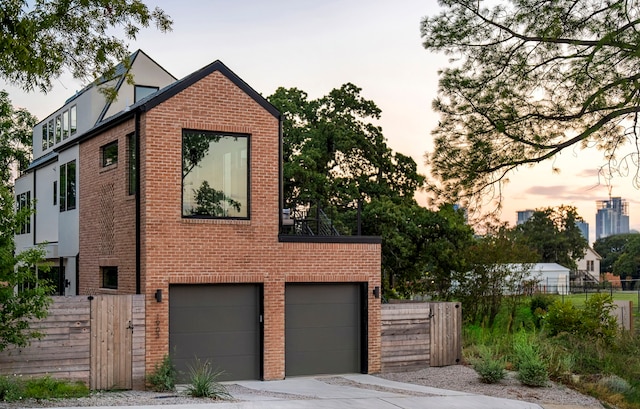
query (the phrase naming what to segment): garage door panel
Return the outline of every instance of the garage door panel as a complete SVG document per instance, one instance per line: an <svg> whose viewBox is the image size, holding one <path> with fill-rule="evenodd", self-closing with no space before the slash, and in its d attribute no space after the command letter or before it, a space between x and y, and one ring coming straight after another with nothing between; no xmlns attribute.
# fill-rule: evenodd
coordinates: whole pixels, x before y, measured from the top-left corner
<svg viewBox="0 0 640 409"><path fill-rule="evenodd" d="M294 372L298 375L333 374L341 374L354 372L353 367L359 365L359 360L354 358L352 351L348 350L342 351L335 351L330 360L320 354L314 353L297 353L287 354L288 363L286 368L290 372ZM313 367L313 372L308 369Z"/></svg>
<svg viewBox="0 0 640 409"><path fill-rule="evenodd" d="M358 335L353 328L341 328L329 330L325 328L316 328L312 329L304 329L287 331L287 335L291 351L328 351L349 349L355 351L359 349Z"/></svg>
<svg viewBox="0 0 640 409"><path fill-rule="evenodd" d="M260 379L260 326L259 319L260 309L259 298L260 290L258 285L237 284L239 285L174 285L170 287L169 308L170 348L173 360L179 372L178 380L184 382L188 380L189 366L193 365L196 357L202 362L208 361L212 367L222 369L224 373L220 380Z"/></svg>
<svg viewBox="0 0 640 409"><path fill-rule="evenodd" d="M290 309L289 315L291 326L288 328L321 328L341 326L353 326L353 317L358 314L358 306L354 304L346 304L309 305L298 305L294 308ZM316 317L311 321L306 317Z"/></svg>
<svg viewBox="0 0 640 409"><path fill-rule="evenodd" d="M345 302L345 300L354 300L358 298L359 292L357 285L349 284L312 284L308 285L300 284L301 285L295 284L290 286L290 288L316 287L317 290L323 287L327 290L325 291L293 291L287 294L287 304L293 305L296 304L337 304Z"/></svg>
<svg viewBox="0 0 640 409"><path fill-rule="evenodd" d="M360 313L360 285L352 283L337 283L335 284L287 284L285 292L285 372L287 376L360 372L360 353L362 347Z"/></svg>
<svg viewBox="0 0 640 409"><path fill-rule="evenodd" d="M184 332L209 332L221 328L230 331L253 331L257 320L255 307L248 306L236 307L225 306L223 307L203 307L177 308L174 310L177 315L181 317L180 322L173 322L169 329L177 333ZM212 328L215 323L216 328Z"/></svg>

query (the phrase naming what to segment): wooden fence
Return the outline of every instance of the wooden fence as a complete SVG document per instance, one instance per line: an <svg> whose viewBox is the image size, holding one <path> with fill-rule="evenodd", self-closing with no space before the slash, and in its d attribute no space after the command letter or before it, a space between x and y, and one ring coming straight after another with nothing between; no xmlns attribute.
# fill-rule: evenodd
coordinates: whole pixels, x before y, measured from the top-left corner
<svg viewBox="0 0 640 409"><path fill-rule="evenodd" d="M19 374L25 376L41 376L48 375L58 378L82 381L94 389L139 389L144 388L145 378L145 315L143 295L98 295L94 296L54 297L48 317L43 320L34 321L31 327L40 331L45 336L39 340L33 340L29 346L23 348L11 347L0 353L0 374L6 375Z"/></svg>
<svg viewBox="0 0 640 409"><path fill-rule="evenodd" d="M382 305L381 350L381 358L382 372L396 372L413 370L431 366L440 366L453 365L459 363L461 358L461 310L459 303L395 303Z"/></svg>

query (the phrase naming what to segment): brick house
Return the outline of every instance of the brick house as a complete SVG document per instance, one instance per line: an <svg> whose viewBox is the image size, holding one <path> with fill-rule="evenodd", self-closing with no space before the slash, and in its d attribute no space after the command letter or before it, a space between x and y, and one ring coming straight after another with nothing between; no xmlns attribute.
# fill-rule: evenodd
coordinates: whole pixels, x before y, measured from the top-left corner
<svg viewBox="0 0 640 409"><path fill-rule="evenodd" d="M279 112L218 60L179 81L174 81L103 119L68 143L55 147L58 159L68 150L77 150L78 261L76 287L77 294L144 294L146 302L146 368L149 372L169 352L179 370L184 371L198 357L225 371L225 379L280 379L290 375L380 371L380 237L281 234L283 215L281 208L281 128ZM143 72L133 78L145 84Z"/></svg>

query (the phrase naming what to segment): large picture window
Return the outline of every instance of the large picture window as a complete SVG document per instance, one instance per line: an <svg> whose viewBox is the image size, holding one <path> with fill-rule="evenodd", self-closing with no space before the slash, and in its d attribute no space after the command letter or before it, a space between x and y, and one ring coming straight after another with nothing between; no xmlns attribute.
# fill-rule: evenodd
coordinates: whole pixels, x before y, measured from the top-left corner
<svg viewBox="0 0 640 409"><path fill-rule="evenodd" d="M182 169L183 193L182 213L183 217L237 218L249 218L249 135L226 134L212 132L183 130Z"/></svg>
<svg viewBox="0 0 640 409"><path fill-rule="evenodd" d="M61 212L74 209L76 208L76 162L74 160L60 166L59 200L59 206Z"/></svg>

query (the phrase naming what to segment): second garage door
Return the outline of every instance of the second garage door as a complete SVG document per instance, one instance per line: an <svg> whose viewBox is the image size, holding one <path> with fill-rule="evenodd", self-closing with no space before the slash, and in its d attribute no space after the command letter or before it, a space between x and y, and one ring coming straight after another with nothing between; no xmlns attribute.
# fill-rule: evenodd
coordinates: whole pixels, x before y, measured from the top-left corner
<svg viewBox="0 0 640 409"><path fill-rule="evenodd" d="M287 284L285 294L285 372L287 376L326 374L357 373L362 371L361 356L363 342L361 313L362 307L360 294L361 284L339 284Z"/></svg>
<svg viewBox="0 0 640 409"><path fill-rule="evenodd" d="M225 372L219 380L231 380L260 379L261 345L260 313L261 301L261 289L260 285L244 284L236 285L174 285L170 286L169 309L170 350L172 360L179 372L179 382L188 381L189 366L193 366L196 357L202 362L209 361L213 368L221 369Z"/></svg>

